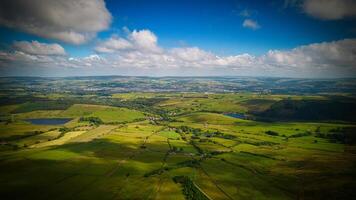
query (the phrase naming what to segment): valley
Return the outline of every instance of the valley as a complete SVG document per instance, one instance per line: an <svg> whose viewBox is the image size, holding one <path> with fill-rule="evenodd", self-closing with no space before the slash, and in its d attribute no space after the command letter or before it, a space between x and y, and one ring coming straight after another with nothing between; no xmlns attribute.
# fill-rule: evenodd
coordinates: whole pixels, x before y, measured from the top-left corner
<svg viewBox="0 0 356 200"><path fill-rule="evenodd" d="M351 93L317 93L313 94L265 93L252 91L214 92L181 92L177 91L108 93L104 95L90 92L80 94L65 89L48 93L50 87L46 86L40 90L33 90L15 83L13 87L22 88L21 92L8 92L6 86L1 88L0 156L0 192L3 199L266 199L350 199L355 196L354 189L356 185L356 151L355 96ZM81 88L74 80L70 87Z"/></svg>

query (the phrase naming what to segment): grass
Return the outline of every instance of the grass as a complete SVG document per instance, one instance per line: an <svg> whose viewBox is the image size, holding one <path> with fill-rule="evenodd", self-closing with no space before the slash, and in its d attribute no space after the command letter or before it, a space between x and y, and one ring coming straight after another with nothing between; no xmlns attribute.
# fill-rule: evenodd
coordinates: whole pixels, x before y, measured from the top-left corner
<svg viewBox="0 0 356 200"><path fill-rule="evenodd" d="M20 146L25 146L23 145L29 146L40 143L45 142L56 139L56 138L60 136L60 132L57 130L52 130L54 131L49 131L41 134L30 137L25 138L18 141L16 141L16 145L17 144Z"/></svg>
<svg viewBox="0 0 356 200"><path fill-rule="evenodd" d="M70 142L87 142L97 138L99 138L107 134L113 129L115 128L115 126L107 125L102 125L92 130L87 131L82 134L79 135L75 137L71 138Z"/></svg>
<svg viewBox="0 0 356 200"><path fill-rule="evenodd" d="M27 136L25 135L30 135L35 131L46 131L52 128L54 128L57 126L50 126L34 125L24 122L23 122L19 121L21 122L16 122L8 124L6 123L0 123L0 138L2 138L2 139L14 137L15 139L18 135L19 140L22 136L25 137Z"/></svg>
<svg viewBox="0 0 356 200"><path fill-rule="evenodd" d="M244 121L246 120L242 120L227 116L221 114L211 113L206 113L198 112L196 113L188 114L177 118L178 121L188 122L195 123L203 123L212 124L227 125L231 125L237 122Z"/></svg>
<svg viewBox="0 0 356 200"><path fill-rule="evenodd" d="M127 100L139 98L150 98L163 97L169 99L153 106L176 114L171 115L172 121L134 121L145 116L143 112L125 108L98 105L76 104L65 110L40 110L16 114L13 122L0 124L0 138L20 135L28 137L16 138L9 142L2 142L0 146L0 192L4 199L137 199L185 199L181 186L173 182L173 177L180 176L189 177L197 187L212 199L319 199L332 198L349 199L354 195L353 189L356 184L356 176L354 164L356 160L354 145L347 145L316 137L316 130L326 134L336 128L356 125L343 123L299 122L274 122L269 123L238 119L223 115L224 112L242 112L258 108L263 109L268 103L287 98L321 98L317 96L306 97L286 95L230 94L130 93L126 94L116 94L112 97ZM76 118L64 126L73 128L59 138L58 128L63 126L43 126L24 123L21 118L66 117ZM192 133L179 133L174 129L181 126L201 129L212 133L217 131L234 137L227 138L201 135L195 140ZM95 126L87 123L79 123L77 119L82 116L95 116L107 123L114 122L128 122L107 124ZM21 146L18 150L4 147L11 144ZM3 112L8 113L17 106L6 107ZM44 131L31 136L30 131ZM268 130L279 134L265 134ZM299 137L289 137L295 135Z"/></svg>
<svg viewBox="0 0 356 200"><path fill-rule="evenodd" d="M5 115L10 114L13 110L17 109L20 105L8 105L4 106L0 106L0 115Z"/></svg>
<svg viewBox="0 0 356 200"><path fill-rule="evenodd" d="M85 116L89 116L98 117L105 122L128 122L132 121L136 119L144 118L144 117L143 113L135 110L131 110L126 108L121 108L105 106L92 105L82 104L76 104L71 107L67 110L61 113L62 116L74 117Z"/></svg>
<svg viewBox="0 0 356 200"><path fill-rule="evenodd" d="M30 147L35 147L39 148L40 147L53 146L62 145L78 137L86 132L87 131L72 131L64 134L64 136L63 136L58 139L45 142L37 144L36 144L33 146Z"/></svg>
<svg viewBox="0 0 356 200"><path fill-rule="evenodd" d="M146 116L142 112L125 108L112 107L108 106L95 105L81 104L76 104L65 110L40 110L16 114L12 115L14 120L20 120L32 118L61 118L66 117L73 118L77 118L85 116L86 117L99 117L103 122L107 123L118 122L118 123L125 122L129 122L140 119L142 119Z"/></svg>
<svg viewBox="0 0 356 200"><path fill-rule="evenodd" d="M170 139L174 139L175 140L180 138L180 135L174 131L164 130L162 131L160 131L159 134L160 135Z"/></svg>

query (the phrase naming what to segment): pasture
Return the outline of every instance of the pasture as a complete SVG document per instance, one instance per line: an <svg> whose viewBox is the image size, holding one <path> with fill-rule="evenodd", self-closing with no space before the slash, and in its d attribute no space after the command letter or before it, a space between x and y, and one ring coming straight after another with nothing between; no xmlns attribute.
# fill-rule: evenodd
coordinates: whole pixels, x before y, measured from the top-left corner
<svg viewBox="0 0 356 200"><path fill-rule="evenodd" d="M249 113L249 111L264 110L276 101L288 98L299 99L317 99L321 96L266 95L248 93L235 94L163 93L124 93L114 95L110 98L128 101L135 99L165 98L151 107L167 113L166 118L158 118L159 114L127 107L87 104L74 104L65 109L49 110L35 110L12 113L19 105L6 106L1 115L13 115L12 120L0 122L0 193L3 199L164 199L188 199L190 193L194 198L213 199L350 199L355 196L354 190L356 186L356 149L353 137L347 131L356 131L356 125L350 122L330 121L277 121L269 122L250 119L239 119L224 115L224 113ZM64 125L35 125L25 121L26 118L74 118ZM100 123L78 120L83 117L94 117L101 120ZM187 181L176 182L180 178Z"/></svg>

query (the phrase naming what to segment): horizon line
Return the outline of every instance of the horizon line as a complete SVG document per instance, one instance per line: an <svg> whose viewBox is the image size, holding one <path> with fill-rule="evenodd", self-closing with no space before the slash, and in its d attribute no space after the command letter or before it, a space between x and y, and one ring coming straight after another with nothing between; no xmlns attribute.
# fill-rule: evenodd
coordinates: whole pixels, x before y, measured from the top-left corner
<svg viewBox="0 0 356 200"><path fill-rule="evenodd" d="M301 79L318 80L329 79L327 80L344 79L356 79L356 77L298 77L278 76L249 76L239 75L241 76L227 75L207 76L148 76L150 75L144 76L124 75L84 75L64 76L28 76L24 75L10 76L1 76L0 74L0 78L74 78L81 77L79 78L92 77L126 77L147 78L264 78L285 79Z"/></svg>

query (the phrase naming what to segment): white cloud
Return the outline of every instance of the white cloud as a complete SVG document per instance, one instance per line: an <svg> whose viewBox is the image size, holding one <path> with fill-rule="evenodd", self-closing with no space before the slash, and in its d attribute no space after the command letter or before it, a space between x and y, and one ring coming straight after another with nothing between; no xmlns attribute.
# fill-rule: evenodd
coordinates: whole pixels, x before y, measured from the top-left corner
<svg viewBox="0 0 356 200"><path fill-rule="evenodd" d="M302 6L303 6L303 10L309 15L313 16L313 17L325 20L335 20L350 16L356 16L356 1L352 0L305 0Z"/></svg>
<svg viewBox="0 0 356 200"><path fill-rule="evenodd" d="M31 66L75 68L81 69L86 72L93 70L94 74L101 72L104 69L116 70L116 73L121 74L125 72L130 75L137 75L137 72L142 72L142 75L151 75L159 73L161 75L183 75L254 75L256 76L267 75L298 77L340 77L351 76L356 77L356 39L347 39L336 41L311 44L297 47L290 50L271 50L260 56L254 56L246 53L237 55L225 56L220 56L211 52L205 51L197 47L190 47L166 49L159 47L157 43L157 37L151 32L147 30L143 35L148 34L150 38L147 43L139 43L147 36L132 37L133 33L143 33L140 31L129 32L126 38L113 37L99 43L97 48L106 48L98 55L96 54L80 58L72 58L68 56L60 56L37 54L27 51L18 49L16 52L0 52L0 66ZM159 51L153 51L150 49L159 49Z"/></svg>
<svg viewBox="0 0 356 200"><path fill-rule="evenodd" d="M250 28L251 29L256 30L260 28L260 26L257 21L255 21L251 19L245 19L243 22L242 26L246 28Z"/></svg>
<svg viewBox="0 0 356 200"><path fill-rule="evenodd" d="M285 9L287 7L298 7L302 9L304 13L312 17L323 20L339 20L348 17L352 17L356 16L356 1L354 0L285 0L284 5Z"/></svg>
<svg viewBox="0 0 356 200"><path fill-rule="evenodd" d="M213 53L205 51L197 47L176 48L170 49L164 49L160 52L148 52L144 50L135 48L127 49L124 51L118 51L107 57L108 62L114 67L128 67L150 69L158 68L161 69L219 69L225 72L226 75L249 72L255 75L263 75L264 73L275 74L281 73L281 75L294 76L323 76L325 72L331 73L346 72L342 75L356 75L356 39L346 39L337 41L318 43L296 47L295 49L281 51L279 50L269 50L266 54L259 56L254 56L246 53L244 54L229 56L218 56Z"/></svg>
<svg viewBox="0 0 356 200"><path fill-rule="evenodd" d="M22 31L42 37L54 39L74 44L79 44L84 43L96 36L97 32L107 29L111 22L111 14L107 9L103 0L48 0L44 1L40 0L33 0L29 1L21 0L2 0L0 3L0 25L6 26L12 28L18 29Z"/></svg>
<svg viewBox="0 0 356 200"><path fill-rule="evenodd" d="M135 30L131 32L130 33L127 29L128 33L127 37L125 38L114 36L105 41L99 43L95 49L95 51L99 52L100 53L112 53L120 51L136 50L140 51L151 52L155 52L157 53L162 51L162 49L158 46L157 41L158 40L156 35L150 31L148 30L141 30L139 31Z"/></svg>
<svg viewBox="0 0 356 200"><path fill-rule="evenodd" d="M129 38L135 45L138 49L155 52L158 52L162 50L157 46L157 38L155 34L148 30L144 30L138 31L134 30L129 36Z"/></svg>
<svg viewBox="0 0 356 200"><path fill-rule="evenodd" d="M63 47L60 45L56 43L52 44L41 43L37 41L27 42L29 41L15 41L13 45L13 46L16 50L21 51L25 53L37 55L65 55L66 53Z"/></svg>
<svg viewBox="0 0 356 200"><path fill-rule="evenodd" d="M127 40L122 38L113 37L99 44L95 49L95 51L102 53L112 53L116 51L132 49L133 48L133 44Z"/></svg>
<svg viewBox="0 0 356 200"><path fill-rule="evenodd" d="M251 67L256 67L256 57L246 53L244 54L232 56L222 57L218 57L218 59L216 59L214 64L218 66L228 66L236 69L240 68Z"/></svg>
<svg viewBox="0 0 356 200"><path fill-rule="evenodd" d="M265 55L262 58L263 63L278 67L306 68L333 69L349 68L355 71L356 65L356 39L346 39L342 40L330 42L317 43L298 47L293 49L289 51L285 51L271 50Z"/></svg>
<svg viewBox="0 0 356 200"><path fill-rule="evenodd" d="M196 61L207 60L216 59L216 56L211 53L204 51L196 47L191 47L189 48L175 48L171 50L171 56L184 61L192 62Z"/></svg>
<svg viewBox="0 0 356 200"><path fill-rule="evenodd" d="M22 62L22 61L26 62L30 62L38 60L38 57L35 55L26 54L26 53L20 51L16 51L12 53L6 52L0 52L0 60L7 62L13 63L12 62L17 64Z"/></svg>

